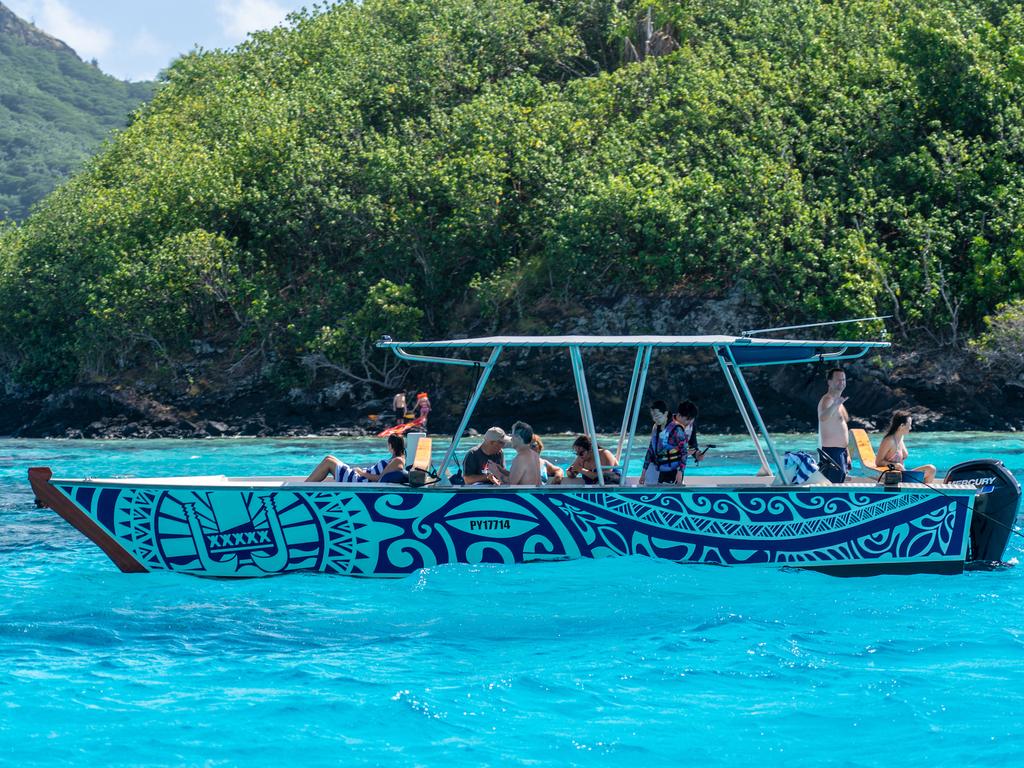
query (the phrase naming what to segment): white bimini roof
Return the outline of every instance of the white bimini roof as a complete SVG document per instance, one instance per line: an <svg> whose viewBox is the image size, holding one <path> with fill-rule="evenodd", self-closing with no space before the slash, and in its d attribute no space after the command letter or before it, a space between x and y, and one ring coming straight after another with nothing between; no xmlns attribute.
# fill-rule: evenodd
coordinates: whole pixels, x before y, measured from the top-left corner
<svg viewBox="0 0 1024 768"><path fill-rule="evenodd" d="M649 346L654 348L677 347L722 347L735 345L751 348L790 347L796 346L829 349L860 347L889 347L889 342L869 341L841 341L774 339L726 336L677 336L655 335L618 336L571 335L567 336L500 336L428 341L401 342L384 336L376 345L383 348L398 347L408 349L447 349L508 347L631 347Z"/></svg>
<svg viewBox="0 0 1024 768"><path fill-rule="evenodd" d="M636 349L697 348L713 349L736 365L743 366L769 365L859 358L873 348L882 348L890 346L888 342L757 338L729 336L676 336L654 335L620 336L571 335L567 336L499 336L431 341L395 341L386 336L376 343L378 347L389 349L403 359L441 362L441 358L426 358L411 354L410 350L504 349L515 348L560 348L564 349L599 348L629 348Z"/></svg>

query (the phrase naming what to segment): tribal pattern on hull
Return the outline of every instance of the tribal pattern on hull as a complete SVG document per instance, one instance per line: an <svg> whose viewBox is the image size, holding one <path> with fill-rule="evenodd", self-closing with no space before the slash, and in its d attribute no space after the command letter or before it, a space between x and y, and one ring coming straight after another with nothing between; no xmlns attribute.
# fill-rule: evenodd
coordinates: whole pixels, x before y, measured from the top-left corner
<svg viewBox="0 0 1024 768"><path fill-rule="evenodd" d="M305 570L365 576L398 576L441 563L508 563L638 554L681 562L826 566L964 560L971 496L912 490L893 492L870 488L783 490L663 490L655 489L506 491L498 489L420 490L327 484L320 488L251 488L115 487L56 483L56 487L149 570L172 570L219 577L249 577Z"/></svg>

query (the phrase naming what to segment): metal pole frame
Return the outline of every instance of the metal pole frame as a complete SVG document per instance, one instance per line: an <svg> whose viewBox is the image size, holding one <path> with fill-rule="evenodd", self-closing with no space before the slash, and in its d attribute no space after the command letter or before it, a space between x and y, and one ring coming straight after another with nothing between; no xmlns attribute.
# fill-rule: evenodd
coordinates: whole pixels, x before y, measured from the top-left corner
<svg viewBox="0 0 1024 768"><path fill-rule="evenodd" d="M734 374L756 419L759 428L775 461L779 477L786 479L783 462L769 434L740 368L736 363L730 347L726 347Z"/></svg>
<svg viewBox="0 0 1024 768"><path fill-rule="evenodd" d="M623 445L626 440L627 430L635 399L637 394L636 389L638 374L644 354L644 347L641 346L637 348L636 359L631 379L628 397L625 405L616 454L616 460L621 463Z"/></svg>
<svg viewBox="0 0 1024 768"><path fill-rule="evenodd" d="M580 377L580 372L577 366L572 347L568 347L567 350L569 354L571 370L576 391L582 428L586 433L587 425L587 420L583 393L582 395L583 387Z"/></svg>
<svg viewBox="0 0 1024 768"><path fill-rule="evenodd" d="M771 473L765 453L745 405L742 400L731 371L721 353L721 348L714 346L714 351L730 389L757 453L763 470L767 473Z"/></svg>
<svg viewBox="0 0 1024 768"><path fill-rule="evenodd" d="M621 458L617 457L623 469L623 477L625 482L630 462L632 447L637 427L640 410L642 406L642 397L646 387L646 381L653 349L651 346L642 347L637 351L644 353L636 388L636 396L634 401L625 453L625 463Z"/></svg>
<svg viewBox="0 0 1024 768"><path fill-rule="evenodd" d="M444 473L452 458L456 454L462 435L467 427L484 388L504 346L494 347L488 360L483 365L483 370L475 390L466 408L462 419L443 458L438 470L438 475L444 484L449 482Z"/></svg>
<svg viewBox="0 0 1024 768"><path fill-rule="evenodd" d="M605 484L598 443L596 430L580 350L578 346L573 345L569 347L570 356L579 399L584 429L591 441L597 479L597 484L603 487Z"/></svg>

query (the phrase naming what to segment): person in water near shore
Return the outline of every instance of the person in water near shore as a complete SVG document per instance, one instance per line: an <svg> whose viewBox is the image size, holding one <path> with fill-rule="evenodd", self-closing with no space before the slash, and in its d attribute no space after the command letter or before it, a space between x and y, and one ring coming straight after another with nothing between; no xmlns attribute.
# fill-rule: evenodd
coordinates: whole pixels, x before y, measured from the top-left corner
<svg viewBox="0 0 1024 768"><path fill-rule="evenodd" d="M415 418L415 414L414 412L416 400L416 393L413 391L408 394L404 411L402 418L404 423L412 422Z"/></svg>
<svg viewBox="0 0 1024 768"><path fill-rule="evenodd" d="M524 422L518 421L511 427L511 444L516 453L510 468L508 481L510 485L522 485L537 486L541 485L540 463L537 455L532 446L534 435L532 427Z"/></svg>
<svg viewBox="0 0 1024 768"><path fill-rule="evenodd" d="M506 469L503 448L510 443L506 434L500 427L492 427L485 432L482 444L467 452L463 462L463 477L466 485L483 484L501 485L508 480L509 473Z"/></svg>
<svg viewBox="0 0 1024 768"><path fill-rule="evenodd" d="M539 468L542 484L560 484L564 475L563 470L558 466L547 460L541 455L544 449L544 444L540 437L535 435L531 444L532 448L537 455L539 460Z"/></svg>
<svg viewBox="0 0 1024 768"><path fill-rule="evenodd" d="M324 458L307 478L305 482L320 482L330 477L339 482L355 483L372 482L404 482L405 462L405 442L403 436L393 435L387 438L391 456L381 460L370 467L364 468L353 467L331 455Z"/></svg>
<svg viewBox="0 0 1024 768"><path fill-rule="evenodd" d="M843 483L852 465L848 448L849 440L848 414L844 404L848 398L842 395L846 385L846 374L842 369L834 368L829 371L826 377L828 390L820 399L817 407L819 440L820 470L829 481L835 483Z"/></svg>
<svg viewBox="0 0 1024 768"><path fill-rule="evenodd" d="M935 466L930 464L922 465L908 471L905 465L909 452L905 445L905 438L912 429L912 415L905 411L896 411L892 415L888 429L883 438L876 456L876 468L880 471L884 471L890 468L903 472L914 472L923 474L923 482L928 483L933 482L937 471Z"/></svg>
<svg viewBox="0 0 1024 768"><path fill-rule="evenodd" d="M393 396L392 406L395 416L394 424L398 425L403 423L406 410L406 396L404 392L398 392Z"/></svg>
<svg viewBox="0 0 1024 768"><path fill-rule="evenodd" d="M427 392L419 392L416 401L413 411L416 418L422 419L422 428L426 429L431 406Z"/></svg>
<svg viewBox="0 0 1024 768"><path fill-rule="evenodd" d="M570 478L582 477L586 485L598 484L598 477L591 439L584 434L576 438L572 446L577 458L568 469L567 473ZM598 446L605 484L620 484L622 479L622 471L614 455L608 450Z"/></svg>

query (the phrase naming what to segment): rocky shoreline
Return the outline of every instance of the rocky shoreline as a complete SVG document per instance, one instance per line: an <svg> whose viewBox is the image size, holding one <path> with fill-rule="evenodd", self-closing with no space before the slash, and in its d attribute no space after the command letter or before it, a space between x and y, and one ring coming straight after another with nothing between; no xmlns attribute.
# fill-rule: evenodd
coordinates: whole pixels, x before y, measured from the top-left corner
<svg viewBox="0 0 1024 768"><path fill-rule="evenodd" d="M254 387L213 395L194 397L144 393L125 385L88 384L39 398L7 396L0 407L0 435L25 438L125 439L170 438L345 436L373 435L391 421L386 399L349 399L331 403L318 389L294 390L286 395ZM883 430L892 411L899 408L912 410L918 431L1024 431L1024 387L962 381L962 376L909 375L904 367L885 372L859 360L849 367L848 406L854 425ZM547 435L580 429L575 395L566 381L556 385L550 364L528 367L512 361L506 364L533 384L527 388L515 377L498 375L494 393L479 404L472 426L479 430L492 424L506 425L519 418L530 421L538 431ZM821 366L782 366L754 371L747 378L768 427L774 432L813 432L815 406L824 389ZM652 374L647 391L649 399L692 398L701 408L701 431L720 433L742 432L744 428L724 381L705 366L672 367L671 376ZM430 431L448 435L456 428L469 394L468 382L434 379L430 387L434 407ZM602 376L603 366L598 362L590 382L599 430L615 433L621 424L623 383L614 376Z"/></svg>
<svg viewBox="0 0 1024 768"><path fill-rule="evenodd" d="M284 391L270 387L257 373L239 382L224 372L234 369L230 357L198 340L192 354L180 360L177 371L162 385L145 382L145 371L111 381L78 385L46 396L0 394L0 435L29 438L137 439L162 438L349 436L374 435L390 422L391 394L312 373L307 384ZM890 349L848 363L847 407L856 426L883 430L893 409L912 410L917 431L1024 431L1024 376L1011 380L985 367L969 350L896 344ZM627 296L583 309L559 305L548 308L550 335L624 335L638 332L669 335L706 335L770 325L761 310L741 291L733 291L719 298L687 298L688 312L678 312L679 297L652 299ZM478 430L526 419L541 435L578 431L579 413L565 352L507 350L495 369L470 426ZM689 397L701 407L700 428L702 432L735 433L746 431L731 394L709 350L661 351L652 360L645 396L674 404ZM767 426L774 432L810 432L816 429L816 403L825 390L824 377L830 363L810 365L786 365L747 369L745 375ZM471 369L417 364L407 369L403 387L429 390L432 403L430 432L449 435L456 429L476 380ZM634 354L627 350L590 350L585 353L585 368L599 431L615 433L620 427ZM492 335L496 328L471 328L472 335Z"/></svg>

